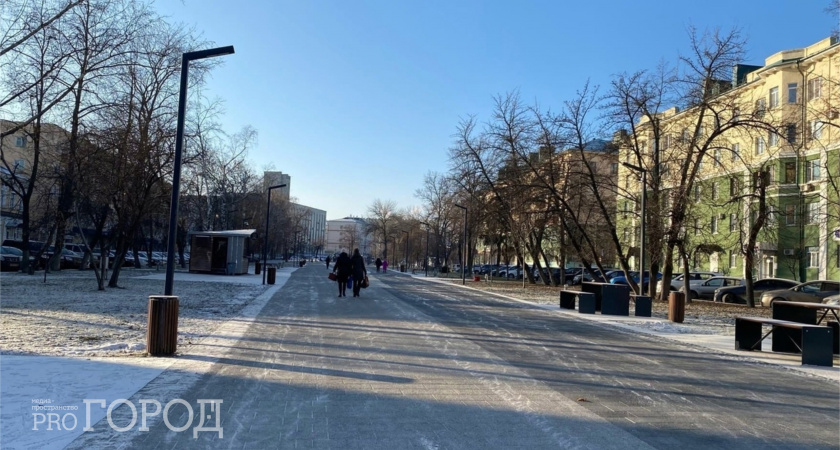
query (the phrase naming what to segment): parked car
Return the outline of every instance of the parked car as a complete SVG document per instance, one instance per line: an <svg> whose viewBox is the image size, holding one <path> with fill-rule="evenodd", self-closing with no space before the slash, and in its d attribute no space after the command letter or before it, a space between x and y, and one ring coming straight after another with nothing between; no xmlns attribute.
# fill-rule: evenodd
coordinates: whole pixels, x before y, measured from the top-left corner
<svg viewBox="0 0 840 450"><path fill-rule="evenodd" d="M612 269L605 269L604 274L601 274L600 270L596 269L593 269L597 277L596 279L593 279L589 272L584 269L581 273L575 276L572 281L572 284L577 285L583 282L589 282L593 281L602 282L609 282L610 278L622 272L620 270Z"/></svg>
<svg viewBox="0 0 840 450"><path fill-rule="evenodd" d="M738 286L724 287L717 289L714 294L713 298L714 302L734 303L746 304L746 285L744 284ZM799 284L795 281L784 279L774 278L758 279L753 284L753 288L756 299L760 299L760 297L765 291L791 288Z"/></svg>
<svg viewBox="0 0 840 450"><path fill-rule="evenodd" d="M799 284L789 289L766 291L761 295L761 306L770 307L776 301L789 301L804 302L821 303L823 299L832 295L840 294L840 283L836 281L822 280L817 280Z"/></svg>
<svg viewBox="0 0 840 450"><path fill-rule="evenodd" d="M625 275L622 273L614 276L610 279L609 284L621 284L625 285L629 284L627 279ZM637 283L639 283L639 272L635 271L630 271L629 274L632 279ZM649 271L645 271L642 280L644 284L648 283L650 276ZM662 275L659 272L655 275L657 279L661 279Z"/></svg>
<svg viewBox="0 0 840 450"><path fill-rule="evenodd" d="M2 246L0 249L0 271L16 271L20 270L21 263L23 256L23 252L19 249L7 246Z"/></svg>
<svg viewBox="0 0 840 450"><path fill-rule="evenodd" d="M834 305L840 305L840 295L830 295L832 296L825 297L822 301L823 304Z"/></svg>
<svg viewBox="0 0 840 450"><path fill-rule="evenodd" d="M710 278L706 280L691 281L689 285L688 295L689 299L712 299L716 290L723 287L738 286L742 285L745 279L734 277L719 276ZM685 291L684 285L679 291Z"/></svg>
<svg viewBox="0 0 840 450"><path fill-rule="evenodd" d="M711 272L707 272L693 271L689 273L689 284L695 281L705 281L713 277L723 276L723 273ZM669 289L671 291L680 291L685 284L684 278L685 274L679 273L672 278ZM663 292L661 279L657 284L657 292Z"/></svg>

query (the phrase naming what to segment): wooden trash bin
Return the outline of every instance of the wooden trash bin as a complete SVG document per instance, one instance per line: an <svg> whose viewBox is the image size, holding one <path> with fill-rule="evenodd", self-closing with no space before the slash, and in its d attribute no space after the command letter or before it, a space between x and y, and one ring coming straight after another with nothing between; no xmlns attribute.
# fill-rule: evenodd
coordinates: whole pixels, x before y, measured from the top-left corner
<svg viewBox="0 0 840 450"><path fill-rule="evenodd" d="M148 310L147 341L147 354L154 356L171 356L176 352L179 308L179 300L177 296L156 295L149 297Z"/></svg>

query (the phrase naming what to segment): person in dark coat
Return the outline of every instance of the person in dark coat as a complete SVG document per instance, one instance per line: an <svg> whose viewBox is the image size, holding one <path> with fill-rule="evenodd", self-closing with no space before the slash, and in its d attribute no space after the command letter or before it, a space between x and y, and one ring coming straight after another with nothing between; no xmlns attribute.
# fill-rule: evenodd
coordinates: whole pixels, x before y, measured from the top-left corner
<svg viewBox="0 0 840 450"><path fill-rule="evenodd" d="M330 256L327 256L326 259L326 266L328 270L330 265L331 260Z"/></svg>
<svg viewBox="0 0 840 450"><path fill-rule="evenodd" d="M351 272L354 281L353 286L353 297L360 297L360 290L364 278L367 274L364 259L360 254L358 248L356 248L350 261L351 267Z"/></svg>
<svg viewBox="0 0 840 450"><path fill-rule="evenodd" d="M382 265L382 260L379 258L378 258L375 260L375 264L377 272L379 272Z"/></svg>
<svg viewBox="0 0 840 450"><path fill-rule="evenodd" d="M336 260L334 265L333 272L336 273L338 285L339 293L338 297L346 297L346 291L348 278L351 274L351 260L346 252L341 252L341 253Z"/></svg>

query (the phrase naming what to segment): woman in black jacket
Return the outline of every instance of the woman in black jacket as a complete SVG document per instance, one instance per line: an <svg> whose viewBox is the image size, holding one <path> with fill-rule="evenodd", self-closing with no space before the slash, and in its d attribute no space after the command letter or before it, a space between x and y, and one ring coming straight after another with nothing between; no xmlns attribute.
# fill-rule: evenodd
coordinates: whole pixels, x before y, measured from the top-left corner
<svg viewBox="0 0 840 450"><path fill-rule="evenodd" d="M346 252L341 252L341 253L336 260L333 268L333 272L336 273L338 285L339 293L338 297L346 297L346 291L348 278L351 274L351 262L350 258Z"/></svg>
<svg viewBox="0 0 840 450"><path fill-rule="evenodd" d="M362 283L366 275L366 269L364 259L360 254L358 248L356 248L350 261L353 279L353 297L359 297Z"/></svg>

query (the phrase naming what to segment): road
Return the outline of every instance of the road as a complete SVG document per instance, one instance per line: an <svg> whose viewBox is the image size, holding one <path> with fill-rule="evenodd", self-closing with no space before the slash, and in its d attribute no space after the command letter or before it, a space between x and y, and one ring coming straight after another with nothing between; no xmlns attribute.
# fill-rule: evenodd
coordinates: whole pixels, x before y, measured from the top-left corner
<svg viewBox="0 0 840 450"><path fill-rule="evenodd" d="M200 380L181 394L182 399L224 399L220 415L223 438L214 433L172 432L160 420L147 431L122 436L132 448L238 448L455 449L520 448L643 449L782 448L836 449L840 444L838 387L832 382L775 366L745 361L579 319L461 287L415 279L397 273L371 274L371 287L358 298L338 298L334 283L327 280L324 265L309 265L297 271L265 307L241 340L219 350L221 357ZM71 447L80 448L117 439L103 433L78 439ZM186 420L172 416L173 424Z"/></svg>

